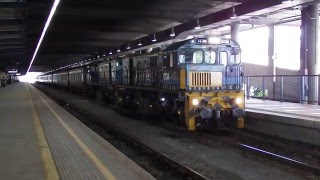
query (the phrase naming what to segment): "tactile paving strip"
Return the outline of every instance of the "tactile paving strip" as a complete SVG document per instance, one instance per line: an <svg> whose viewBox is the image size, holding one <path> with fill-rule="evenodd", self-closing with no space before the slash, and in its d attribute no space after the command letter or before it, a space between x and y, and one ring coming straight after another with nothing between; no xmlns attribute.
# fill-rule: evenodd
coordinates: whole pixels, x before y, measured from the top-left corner
<svg viewBox="0 0 320 180"><path fill-rule="evenodd" d="M66 180L91 180L105 179L101 172L100 172L89 158L76 142L73 139L67 131L54 116L44 103L33 92L33 100L40 118L41 122L43 128L53 157L61 179Z"/></svg>

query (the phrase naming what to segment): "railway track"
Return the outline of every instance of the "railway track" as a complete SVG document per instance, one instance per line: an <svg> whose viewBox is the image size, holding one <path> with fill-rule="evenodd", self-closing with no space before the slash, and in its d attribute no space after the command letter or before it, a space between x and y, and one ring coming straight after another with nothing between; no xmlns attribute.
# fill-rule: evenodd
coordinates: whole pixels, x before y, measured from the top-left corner
<svg viewBox="0 0 320 180"><path fill-rule="evenodd" d="M125 143L129 146L134 147L137 151L141 151L145 154L152 159L153 162L160 163L165 166L170 167L170 169L174 169L174 174L182 178L180 179L211 179L197 171L187 166L176 161L165 154L160 153L156 150L133 138L126 135L126 133L112 130L112 127L108 127L108 134L111 133L113 137ZM320 175L320 168L315 166L309 165L309 164L284 156L256 147L252 146L247 143L242 143L238 142L234 145L241 149L257 155L262 156L281 163L290 166L307 171L312 172L315 174ZM74 115L88 126L92 127L93 120L88 120L85 114L81 114L71 107L66 107L68 111ZM103 138L103 134L101 135L101 131L105 131L105 128L101 128L102 125L94 124L92 129L102 136ZM58 99L45 91L44 92L53 99L59 104L65 107L66 102L64 100ZM110 142L108 138L105 139ZM236 133L234 130L232 133Z"/></svg>
<svg viewBox="0 0 320 180"><path fill-rule="evenodd" d="M239 143L238 144L240 147L241 148L264 156L287 164L291 166L315 173L315 174L320 175L320 168L318 167L313 166L303 162L287 157L277 154L261 149L250 145Z"/></svg>

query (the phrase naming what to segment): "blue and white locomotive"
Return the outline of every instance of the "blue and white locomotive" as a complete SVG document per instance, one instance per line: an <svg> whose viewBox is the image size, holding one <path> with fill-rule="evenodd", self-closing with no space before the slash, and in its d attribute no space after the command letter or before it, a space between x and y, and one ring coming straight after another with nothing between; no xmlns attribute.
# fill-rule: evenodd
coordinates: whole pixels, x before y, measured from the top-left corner
<svg viewBox="0 0 320 180"><path fill-rule="evenodd" d="M235 128L242 128L244 125L244 92L242 88L243 83L244 67L241 63L239 44L231 40L214 37L197 37L195 38L182 41L171 44L162 49L155 49L151 51L125 55L120 57L115 56L108 59L102 58L92 63L87 63L77 67L63 69L41 75L38 79L45 79L47 83L59 86L66 86L71 89L79 89L90 93L94 93L99 98L133 110L142 113L157 113L164 114L175 121L181 123L185 124L188 130L215 129L228 127Z"/></svg>

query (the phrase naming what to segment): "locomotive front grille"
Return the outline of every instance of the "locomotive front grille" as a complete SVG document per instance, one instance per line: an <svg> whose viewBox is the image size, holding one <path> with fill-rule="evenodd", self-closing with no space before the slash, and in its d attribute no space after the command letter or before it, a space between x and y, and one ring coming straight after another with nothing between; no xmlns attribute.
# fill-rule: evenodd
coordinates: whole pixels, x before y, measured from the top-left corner
<svg viewBox="0 0 320 180"><path fill-rule="evenodd" d="M221 87L222 85L222 72L190 72L189 75L189 87Z"/></svg>

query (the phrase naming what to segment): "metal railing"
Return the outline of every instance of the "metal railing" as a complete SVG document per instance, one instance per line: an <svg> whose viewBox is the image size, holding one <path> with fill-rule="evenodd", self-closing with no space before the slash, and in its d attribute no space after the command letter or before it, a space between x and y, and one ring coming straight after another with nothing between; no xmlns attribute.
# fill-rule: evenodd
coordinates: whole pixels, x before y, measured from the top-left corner
<svg viewBox="0 0 320 180"><path fill-rule="evenodd" d="M320 100L319 99L319 93L318 91L320 83L319 82L319 75L263 75L259 76L245 76L244 82L247 99L251 98L249 97L258 98L264 100L268 99L269 100L274 100L283 102L306 103L315 104L319 104Z"/></svg>

